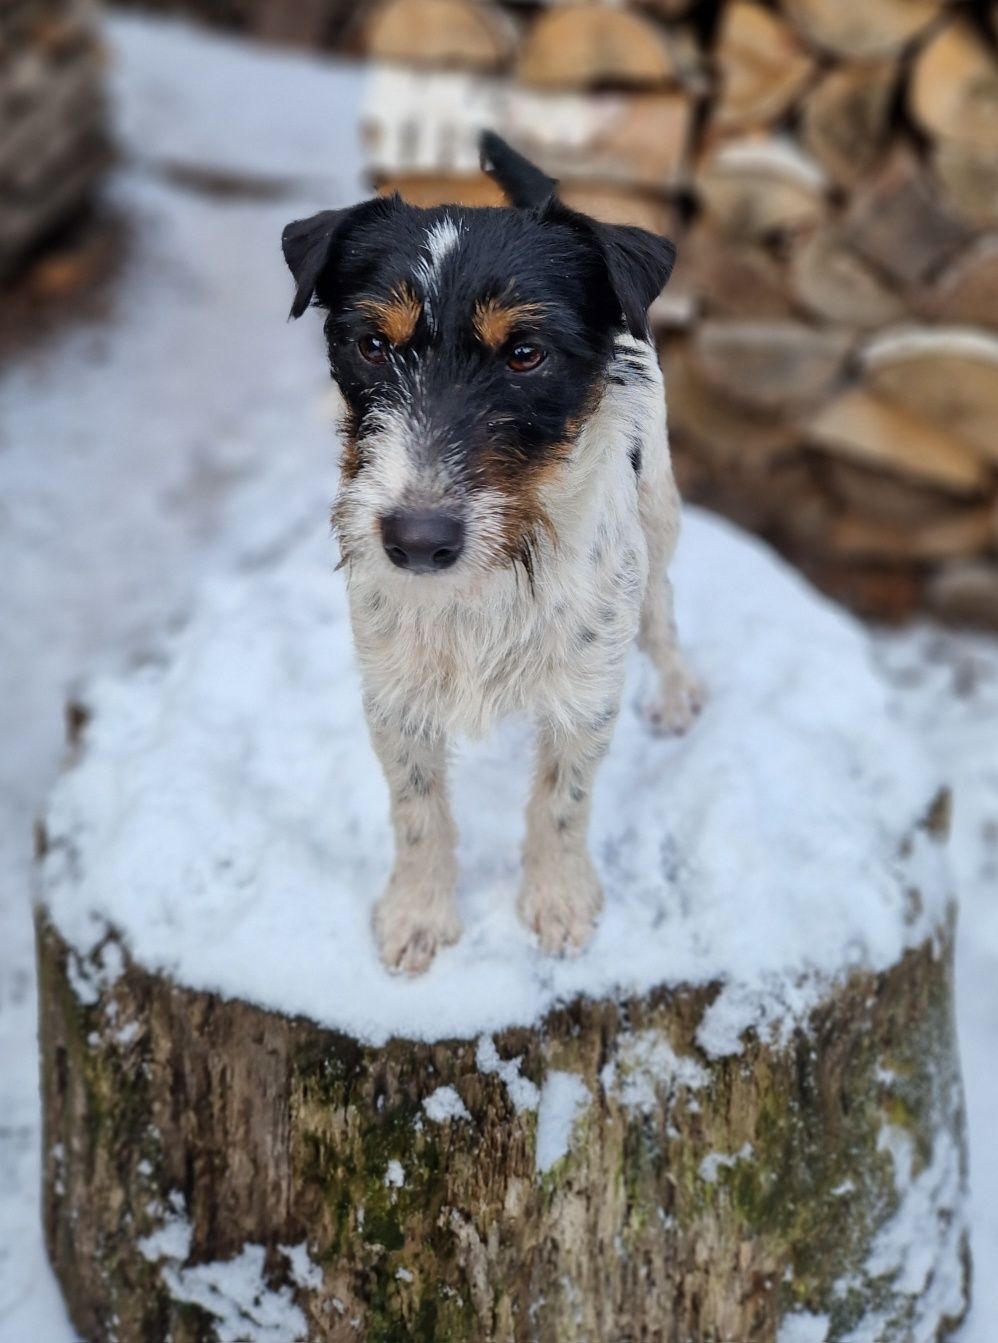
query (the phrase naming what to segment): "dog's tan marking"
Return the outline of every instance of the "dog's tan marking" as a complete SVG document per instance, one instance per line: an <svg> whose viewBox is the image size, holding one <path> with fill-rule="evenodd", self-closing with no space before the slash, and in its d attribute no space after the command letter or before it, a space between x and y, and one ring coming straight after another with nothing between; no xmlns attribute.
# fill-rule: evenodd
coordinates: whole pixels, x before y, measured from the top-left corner
<svg viewBox="0 0 998 1343"><path fill-rule="evenodd" d="M394 345L403 345L412 339L422 311L422 302L409 285L404 282L391 292L388 300L374 299L363 299L358 305L361 311L378 325L379 331Z"/></svg>
<svg viewBox="0 0 998 1343"><path fill-rule="evenodd" d="M506 343L516 330L536 321L544 314L545 305L537 303L513 303L495 297L476 302L473 317L473 324L478 338L491 349L498 350Z"/></svg>

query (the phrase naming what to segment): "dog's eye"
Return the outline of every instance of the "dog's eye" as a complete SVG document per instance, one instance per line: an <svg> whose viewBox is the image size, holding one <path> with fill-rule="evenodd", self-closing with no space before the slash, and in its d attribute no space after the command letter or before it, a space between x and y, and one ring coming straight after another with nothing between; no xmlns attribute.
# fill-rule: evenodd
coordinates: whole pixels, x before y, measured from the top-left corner
<svg viewBox="0 0 998 1343"><path fill-rule="evenodd" d="M540 347L532 344L523 343L515 346L510 353L507 360L507 365L509 369L517 373L524 373L532 371L541 365L547 356L545 351Z"/></svg>
<svg viewBox="0 0 998 1343"><path fill-rule="evenodd" d="M384 337L376 334L366 334L358 340L358 348L363 358L368 362L374 365L384 365L387 361L391 343Z"/></svg>

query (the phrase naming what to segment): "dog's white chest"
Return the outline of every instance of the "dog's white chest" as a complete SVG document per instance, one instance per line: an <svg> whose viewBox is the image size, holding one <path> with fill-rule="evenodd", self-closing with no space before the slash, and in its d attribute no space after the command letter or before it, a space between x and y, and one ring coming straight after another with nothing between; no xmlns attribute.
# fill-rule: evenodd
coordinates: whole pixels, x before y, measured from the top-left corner
<svg viewBox="0 0 998 1343"><path fill-rule="evenodd" d="M380 590L370 579L351 583L350 594L355 636L368 693L383 709L473 735L483 735L498 717L523 709L566 723L601 714L618 688L621 664L635 632L647 573L647 554L634 500L634 485L623 477L624 490L608 492L578 534L556 547L546 545L537 565L533 588L522 571L504 570L488 574L477 589L447 595L433 581Z"/></svg>

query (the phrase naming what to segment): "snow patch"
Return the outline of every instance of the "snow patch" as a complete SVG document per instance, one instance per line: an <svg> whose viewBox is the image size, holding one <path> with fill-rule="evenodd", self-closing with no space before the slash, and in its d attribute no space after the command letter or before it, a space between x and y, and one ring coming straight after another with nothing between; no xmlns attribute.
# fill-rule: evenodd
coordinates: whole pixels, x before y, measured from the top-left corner
<svg viewBox="0 0 998 1343"><path fill-rule="evenodd" d="M581 1078L574 1074L556 1070L548 1073L541 1090L538 1109L535 1164L538 1173L545 1173L568 1153L575 1123L592 1099L589 1089Z"/></svg>
<svg viewBox="0 0 998 1343"><path fill-rule="evenodd" d="M801 1312L786 1317L779 1327L777 1343L826 1343L830 1321L828 1315L818 1315L807 1312Z"/></svg>
<svg viewBox="0 0 998 1343"><path fill-rule="evenodd" d="M318 1290L323 1284L323 1273L321 1267L311 1259L306 1242L293 1246L283 1245L278 1247L287 1260L292 1278L296 1285L305 1290Z"/></svg>
<svg viewBox="0 0 998 1343"><path fill-rule="evenodd" d="M707 1071L694 1059L677 1055L671 1045L655 1031L641 1031L625 1037L615 1059L606 1064L601 1073L601 1082L606 1093L613 1094L626 1109L649 1112L655 1109L663 1092L671 1099L679 1089L696 1090L708 1081Z"/></svg>
<svg viewBox="0 0 998 1343"><path fill-rule="evenodd" d="M405 1173L400 1161L396 1159L391 1159L388 1164L384 1180L386 1186L393 1188L402 1188L405 1184Z"/></svg>
<svg viewBox="0 0 998 1343"><path fill-rule="evenodd" d="M576 996L638 995L662 984L721 984L698 1041L709 1054L733 1051L745 1030L792 1026L853 968L885 969L944 925L948 888L942 852L928 841L905 858L900 852L941 783L896 720L861 627L815 594L764 547L717 520L690 510L675 568L680 623L693 663L708 685L708 707L687 739L666 742L649 735L634 707L647 669L634 652L620 724L595 788L591 846L608 898L593 944L577 959L553 960L535 949L514 915L532 742L525 722L507 721L488 742L458 750L453 791L460 836L462 939L415 982L386 974L369 932L371 909L388 876L391 848L386 789L364 726L345 595L321 526L272 564L207 586L200 606L166 658L124 679L99 679L86 698L93 715L80 757L56 788L45 820L51 844L41 870L42 897L55 924L80 956L88 957L114 927L137 962L186 984L306 1017L366 1041L481 1037L478 1066L499 1071L517 1108L536 1109L537 1089L497 1055L489 1036L505 1027L535 1023L553 1006ZM909 888L923 898L910 918Z"/></svg>
<svg viewBox="0 0 998 1343"><path fill-rule="evenodd" d="M976 358L989 363L998 363L998 338L973 327L931 327L904 325L889 330L871 339L863 349L862 356L864 364L871 369L899 360L924 356L941 357L951 356Z"/></svg>
<svg viewBox="0 0 998 1343"><path fill-rule="evenodd" d="M750 1159L754 1153L754 1147L747 1142L738 1152L733 1154L711 1153L702 1160L699 1166L700 1177L708 1184L715 1184L722 1169L732 1169L741 1161Z"/></svg>
<svg viewBox="0 0 998 1343"><path fill-rule="evenodd" d="M521 1057L508 1060L501 1060L493 1039L483 1035L479 1040L476 1049L476 1063L482 1073L497 1076L505 1085L511 1101L517 1113L538 1109L540 1094L536 1085L520 1073Z"/></svg>
<svg viewBox="0 0 998 1343"><path fill-rule="evenodd" d="M777 136L765 140L749 139L731 142L719 148L714 158L715 163L726 168L748 169L775 172L783 176L788 176L815 190L822 190L827 183L827 178L819 163L801 151L798 145L788 136Z"/></svg>
<svg viewBox="0 0 998 1343"><path fill-rule="evenodd" d="M450 1084L438 1088L423 1101L423 1108L428 1118L434 1122L441 1122L457 1119L470 1119L471 1117L458 1092Z"/></svg>

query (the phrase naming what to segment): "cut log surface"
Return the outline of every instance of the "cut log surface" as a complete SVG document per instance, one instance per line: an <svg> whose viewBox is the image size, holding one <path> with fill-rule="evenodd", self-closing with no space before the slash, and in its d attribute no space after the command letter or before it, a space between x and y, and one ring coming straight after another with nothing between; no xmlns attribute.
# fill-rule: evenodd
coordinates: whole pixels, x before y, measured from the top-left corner
<svg viewBox="0 0 998 1343"><path fill-rule="evenodd" d="M793 142L783 137L759 138L748 137L722 144L708 152L697 173L696 186L709 224L726 235L749 241L764 239L774 234L791 233L820 221L824 216L826 179L819 165L801 153Z"/></svg>
<svg viewBox="0 0 998 1343"><path fill-rule="evenodd" d="M899 66L891 60L844 65L827 73L820 83L808 93L801 112L801 136L803 144L836 183L850 189L874 167L886 144L892 99L899 81Z"/></svg>
<svg viewBox="0 0 998 1343"><path fill-rule="evenodd" d="M906 314L905 306L897 292L890 287L877 269L854 250L840 226L829 225L800 240L794 248L790 268L794 293L802 306L824 321L838 323L845 327L873 328L900 321Z"/></svg>
<svg viewBox="0 0 998 1343"><path fill-rule="evenodd" d="M653 21L637 13L596 4L573 4L553 7L537 19L529 31L521 51L517 73L523 84L540 88L575 89L605 86L656 87L675 79L677 69L663 30Z"/></svg>
<svg viewBox="0 0 998 1343"><path fill-rule="evenodd" d="M998 234L991 234L979 240L962 254L956 260L939 279L928 295L926 306L930 315L939 321L959 325L965 324L998 327Z"/></svg>
<svg viewBox="0 0 998 1343"><path fill-rule="evenodd" d="M416 982L386 975L368 930L372 903L388 872L387 797L363 724L344 595L318 533L266 568L213 585L167 659L128 680L98 683L72 717L81 739L42 826L38 917L45 1124L45 1219L49 1248L78 1333L89 1343L297 1343L656 1339L656 1343L814 1337L932 1343L954 1326L967 1304L962 1105L953 1029L945 799L919 752L892 717L863 632L760 547L719 522L689 515L676 570L680 623L711 698L699 725L682 744L652 738L633 711L633 684L595 795L593 849L608 901L593 947L572 962L541 957L513 918L521 793L530 768L527 736L515 723L458 761L454 794L462 838L464 938Z"/></svg>
<svg viewBox="0 0 998 1343"><path fill-rule="evenodd" d="M968 225L979 228L998 228L998 153L940 140L933 149L932 164L934 175L947 201Z"/></svg>
<svg viewBox="0 0 998 1343"><path fill-rule="evenodd" d="M737 0L723 10L716 56L720 85L718 97L712 111L713 126L719 130L737 129L740 133L754 126L770 124L788 109L808 81L814 68L812 59L803 49L790 28L773 12L746 0Z"/></svg>
<svg viewBox="0 0 998 1343"><path fill-rule="evenodd" d="M917 287L971 241L973 234L934 191L927 176L913 154L905 149L898 149L877 175L854 196L845 220L845 233L852 247L878 266L898 284Z"/></svg>
<svg viewBox="0 0 998 1343"><path fill-rule="evenodd" d="M998 55L965 21L957 20L941 30L925 47L916 59L910 86L910 101L915 117L929 134L998 155Z"/></svg>
<svg viewBox="0 0 998 1343"><path fill-rule="evenodd" d="M806 433L811 441L830 450L885 468L893 468L904 474L954 490L973 492L982 488L987 478L985 466L969 444L946 427L932 422L892 400L862 388L853 388L825 406L808 422Z"/></svg>
<svg viewBox="0 0 998 1343"><path fill-rule="evenodd" d="M761 410L798 411L827 395L841 374L852 343L850 333L793 322L713 321L703 321L692 339L691 356L706 380L739 403Z"/></svg>
<svg viewBox="0 0 998 1343"><path fill-rule="evenodd" d="M702 299L705 310L714 316L760 319L791 317L793 306L785 264L759 243L743 242L723 236L708 226L701 226L694 231L688 245L696 290Z"/></svg>
<svg viewBox="0 0 998 1343"><path fill-rule="evenodd" d="M865 0L862 4L844 0L781 0L781 6L798 29L818 47L843 57L861 58L895 54L938 17L943 7L942 0Z"/></svg>
<svg viewBox="0 0 998 1343"><path fill-rule="evenodd" d="M863 355L867 382L872 390L970 444L982 459L998 464L998 338L975 328L912 327L889 332L870 342Z"/></svg>
<svg viewBox="0 0 998 1343"><path fill-rule="evenodd" d="M365 43L368 55L374 60L426 67L489 71L500 68L510 57L515 42L515 28L508 16L496 7L476 0L388 0L370 19Z"/></svg>

